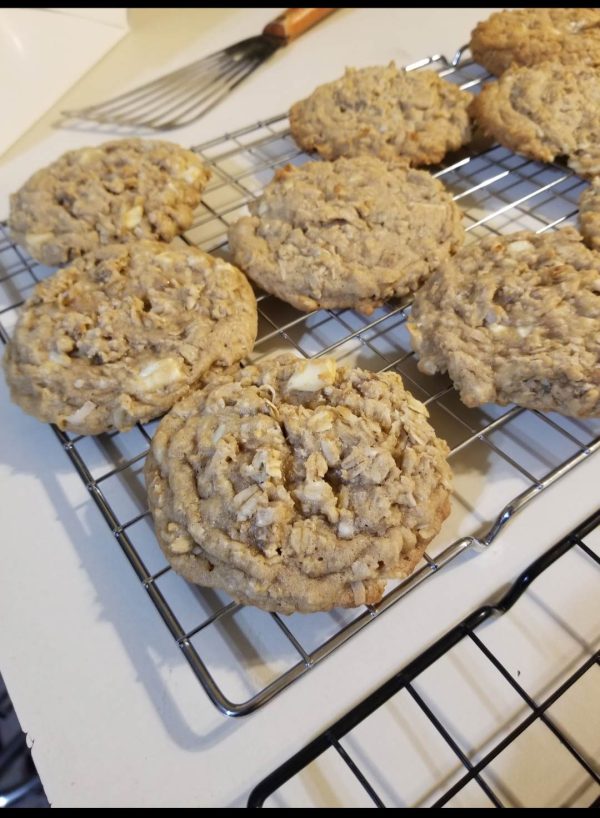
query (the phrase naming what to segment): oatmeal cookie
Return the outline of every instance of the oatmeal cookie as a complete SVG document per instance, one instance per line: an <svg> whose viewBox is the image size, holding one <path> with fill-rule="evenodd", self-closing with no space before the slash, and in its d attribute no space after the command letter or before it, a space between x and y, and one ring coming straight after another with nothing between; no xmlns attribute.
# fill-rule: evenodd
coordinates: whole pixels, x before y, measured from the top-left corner
<svg viewBox="0 0 600 818"><path fill-rule="evenodd" d="M250 205L251 216L242 218L230 228L229 239L235 263L262 288L301 310L308 311L320 308L354 308L366 313L390 298L404 295L418 288L438 262L456 250L464 240L460 210L440 182L426 172L396 165L391 167L377 158L365 156L329 162L312 162L297 168L288 166L278 171L260 199Z"/></svg>
<svg viewBox="0 0 600 818"><path fill-rule="evenodd" d="M402 160L414 166L440 163L448 151L455 150L470 141L471 131L468 110L471 95L439 77L436 72L428 70L405 71L392 64L358 69L349 68L341 79L320 86L307 98L295 104L290 111L290 123L292 134L299 146L308 151L316 150L323 158L332 159L342 156L373 155L389 162Z"/></svg>
<svg viewBox="0 0 600 818"><path fill-rule="evenodd" d="M410 574L449 512L450 470L446 460L448 449L429 426L427 409L409 393L396 373L379 374L337 366L333 359L305 360L286 355L241 370L237 378L226 384L204 387L177 404L158 426L145 467L146 487L160 545L175 570L191 582L226 590L236 601L283 613L318 611L378 602L383 595L386 580Z"/></svg>
<svg viewBox="0 0 600 818"><path fill-rule="evenodd" d="M216 367L228 367L251 351L257 332L256 302L251 287L241 272L221 259L216 259L195 248L148 241L99 247L38 284L23 310L5 354L4 365L12 399L29 413L42 420L79 434L97 434L115 429L122 430L161 415Z"/></svg>
<svg viewBox="0 0 600 818"><path fill-rule="evenodd" d="M582 235L588 246L595 250L600 250L600 176L592 179L590 186L583 193L580 199L580 208L579 215Z"/></svg>
<svg viewBox="0 0 600 818"><path fill-rule="evenodd" d="M527 408L581 417L600 416L600 255L585 247L578 232L569 227L550 233L536 234L525 231L499 237L493 235L465 247L435 273L416 296L408 326L419 361L419 369L428 374L447 371L466 406L476 406L490 402L505 404L513 402Z"/></svg>
<svg viewBox="0 0 600 818"><path fill-rule="evenodd" d="M25 247L34 258L48 266L60 265L104 244L143 239L171 240L191 226L193 209L197 206L210 174L196 154L172 143L131 138L108 142L101 145L67 152L51 165L36 172L11 199L9 224L14 240Z"/></svg>
<svg viewBox="0 0 600 818"><path fill-rule="evenodd" d="M600 174L600 70L585 65L565 66L556 62L546 62L532 67L513 68L505 72L498 81L485 86L479 96L473 99L471 111L486 132L508 148L538 161L551 162L564 155L570 168L584 177Z"/></svg>
<svg viewBox="0 0 600 818"><path fill-rule="evenodd" d="M524 8L506 10L492 14L488 19L479 23L471 34L470 48L474 59L493 74L500 75L512 65L533 65L550 59L563 64L583 63L600 65L600 10L593 8Z"/></svg>

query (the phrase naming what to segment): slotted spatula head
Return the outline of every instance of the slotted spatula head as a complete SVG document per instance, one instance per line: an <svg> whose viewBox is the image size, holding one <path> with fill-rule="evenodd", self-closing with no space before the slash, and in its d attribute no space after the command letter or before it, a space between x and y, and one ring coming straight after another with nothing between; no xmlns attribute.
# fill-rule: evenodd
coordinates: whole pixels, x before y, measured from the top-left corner
<svg viewBox="0 0 600 818"><path fill-rule="evenodd" d="M203 116L251 73L276 50L297 37L336 9L305 9L291 8L268 24L260 35L246 39L141 86L102 103L81 109L62 112L65 117L136 128L148 128L164 131L188 125Z"/></svg>

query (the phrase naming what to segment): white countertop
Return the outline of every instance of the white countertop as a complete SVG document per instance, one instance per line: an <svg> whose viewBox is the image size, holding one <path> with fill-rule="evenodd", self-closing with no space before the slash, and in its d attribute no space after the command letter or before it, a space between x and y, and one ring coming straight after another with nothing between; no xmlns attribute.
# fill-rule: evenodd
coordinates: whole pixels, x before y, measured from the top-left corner
<svg viewBox="0 0 600 818"><path fill-rule="evenodd" d="M28 417L9 402L3 381L0 385L0 509L3 538L0 559L0 667L29 742L50 803L56 806L210 806L243 805L256 782L477 604L514 577L528 562L595 508L599 465L592 460L544 495L512 523L493 550L453 567L419 589L259 712L243 719L229 720L218 713L198 684L49 428ZM323 80L339 75L347 64L368 65L394 59L401 64L435 52L450 54L466 40L475 22L490 13L491 9L421 10L346 9L339 12L273 58L203 120L167 137L183 144L195 144L263 117L281 112ZM2 214L6 212L7 196L34 171L69 148L104 140L107 135L52 129L57 111L109 95L144 80L260 30L275 10L169 10L132 10L131 33L64 97L60 104L32 128L0 160Z"/></svg>

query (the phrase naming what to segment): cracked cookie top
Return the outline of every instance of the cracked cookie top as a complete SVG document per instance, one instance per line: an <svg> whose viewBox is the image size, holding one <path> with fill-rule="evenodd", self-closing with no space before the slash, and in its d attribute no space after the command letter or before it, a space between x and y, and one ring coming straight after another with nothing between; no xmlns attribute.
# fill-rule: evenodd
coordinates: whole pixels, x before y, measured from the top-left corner
<svg viewBox="0 0 600 818"><path fill-rule="evenodd" d="M128 429L137 421L148 421L167 410L214 367L228 367L251 351L257 332L256 301L248 281L238 269L195 248L148 241L100 247L39 283L30 299L26 302L6 351L4 365L12 399L33 416L77 433L96 434L114 429Z"/></svg>
<svg viewBox="0 0 600 818"><path fill-rule="evenodd" d="M428 374L447 371L466 406L476 406L489 402L504 404L513 402L524 407L582 417L600 415L600 255L585 247L578 232L571 227L537 235L526 231L498 237L493 235L465 247L435 273L416 296L408 326L419 361L419 369Z"/></svg>
<svg viewBox="0 0 600 818"><path fill-rule="evenodd" d="M472 96L457 86L440 78L436 72L430 70L404 71L392 62L388 65L356 69L348 68L342 78L316 88L310 96L294 105L290 111L290 125L293 137L302 148L309 151L316 150L323 158L332 159L342 156L373 155L389 162L401 161L414 166L440 163L448 151L456 150L470 140L471 134L468 106Z"/></svg>
<svg viewBox="0 0 600 818"><path fill-rule="evenodd" d="M11 199L9 225L15 241L24 246L34 259L51 266L65 263L100 245L142 239L156 239L170 241L191 226L193 210L198 204L210 174L196 154L173 143L132 138L108 142L98 146L69 151L49 166L36 172Z"/></svg>
<svg viewBox="0 0 600 818"><path fill-rule="evenodd" d="M446 461L447 447L428 423L426 408L404 389L401 378L395 373L378 374L338 366L333 359L305 360L287 354L241 370L235 379L203 388L176 405L158 426L146 464L146 486L160 544L175 570L194 583L225 589L236 600L283 613L320 610L375 602L381 598L387 578L406 576L413 569L449 512L450 471Z"/></svg>
<svg viewBox="0 0 600 818"><path fill-rule="evenodd" d="M330 162L310 162L298 168L289 165L279 170L259 200L250 204L250 216L241 218L230 228L229 238L234 260L260 287L302 310L308 311L319 308L353 308L368 312L390 298L402 296L418 288L438 262L459 248L464 239L460 210L442 184L427 172L396 165L389 165L374 157L364 156Z"/></svg>

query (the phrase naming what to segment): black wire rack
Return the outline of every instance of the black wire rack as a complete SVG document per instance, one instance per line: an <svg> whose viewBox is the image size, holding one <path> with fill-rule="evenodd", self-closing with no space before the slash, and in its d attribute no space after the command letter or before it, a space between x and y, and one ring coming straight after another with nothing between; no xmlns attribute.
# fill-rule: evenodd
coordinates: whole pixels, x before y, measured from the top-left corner
<svg viewBox="0 0 600 818"><path fill-rule="evenodd" d="M43 808L49 806L31 756L26 737L19 724L10 697L0 675L0 808L12 807Z"/></svg>
<svg viewBox="0 0 600 818"><path fill-rule="evenodd" d="M328 805L423 806L600 806L600 620L592 604L600 598L600 536L600 509L531 564L505 593L474 611L363 701L257 785L249 797L248 807L318 805L325 799ZM547 637L520 597L528 594L539 606L543 601L529 587L545 582L543 603L553 602L554 627L579 643L579 651L560 676L536 684L533 673L517 669L514 655L505 661L495 646L494 626L501 617L513 615L512 627L525 630L530 644ZM469 697L489 710L498 704L507 710L502 714L503 730L483 730L475 741L467 735L457 699L466 692L445 668L441 672L449 689L444 701L434 694L436 665L459 663L466 655L472 674L460 680L469 687ZM585 594L583 628L561 619L560 595L553 586L574 570L581 584L580 593ZM403 775L402 766L411 768L401 738L409 739L408 757L420 755L430 765L431 783L422 774L420 787ZM384 769L372 755L374 735L388 758ZM450 758L445 774L438 778L445 751ZM539 758L533 758L533 748L544 744ZM493 702L499 688L503 687L502 701ZM506 704L512 695L514 713ZM405 723L396 717L407 712Z"/></svg>
<svg viewBox="0 0 600 818"><path fill-rule="evenodd" d="M453 512L412 577L392 584L379 605L325 614L281 616L238 605L221 592L189 586L169 569L154 537L142 479L143 462L157 421L138 426L129 432L81 438L53 429L182 653L215 705L225 714L235 716L251 713L308 671L365 626L374 627L377 617L403 596L464 552L487 548L514 514L600 448L600 424L512 407L487 406L468 410L461 404L447 377L424 377L416 367L405 325L410 303L391 303L366 317L349 310L301 313L271 296L258 292L259 332L252 361L277 351L294 351L308 358L326 354L373 371L393 370L401 374L409 389L427 404L435 431L449 442L455 479ZM504 148L487 146L454 156L448 164L434 170L462 208L470 239L522 229L543 231L574 219L584 183L568 169L529 162ZM302 164L311 158L298 149L290 135L287 117L283 115L250 125L195 148L214 172L194 223L183 240L216 254L227 253L226 231L282 164ZM40 279L53 272L32 261L11 239L5 226L0 225L0 340L7 342L20 306ZM412 71L428 66L464 88L476 89L486 77L482 69L459 53L451 62L437 55L409 66Z"/></svg>

